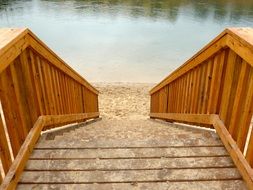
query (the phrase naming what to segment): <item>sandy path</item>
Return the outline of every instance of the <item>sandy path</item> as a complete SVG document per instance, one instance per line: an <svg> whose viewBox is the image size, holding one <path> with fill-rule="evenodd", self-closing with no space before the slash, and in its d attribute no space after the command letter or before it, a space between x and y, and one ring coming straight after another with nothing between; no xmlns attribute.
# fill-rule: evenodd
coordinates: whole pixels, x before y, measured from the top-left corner
<svg viewBox="0 0 253 190"><path fill-rule="evenodd" d="M149 111L150 105L150 100L149 91L155 84L132 83L94 83L94 86L100 91L99 98L99 105L101 116L107 119L141 119L148 118Z"/></svg>

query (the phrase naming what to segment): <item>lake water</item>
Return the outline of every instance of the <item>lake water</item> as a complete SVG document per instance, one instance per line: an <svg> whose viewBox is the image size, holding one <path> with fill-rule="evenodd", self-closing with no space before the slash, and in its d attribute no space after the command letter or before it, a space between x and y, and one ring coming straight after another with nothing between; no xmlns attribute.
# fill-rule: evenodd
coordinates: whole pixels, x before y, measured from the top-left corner
<svg viewBox="0 0 253 190"><path fill-rule="evenodd" d="M22 0L16 1L0 0L0 27L28 27L41 39L62 58L89 81L100 82L158 82L188 59L201 48L227 27L236 26L244 27L242 26L253 27L253 0L88 0L84 1L78 0L30 0Z"/></svg>

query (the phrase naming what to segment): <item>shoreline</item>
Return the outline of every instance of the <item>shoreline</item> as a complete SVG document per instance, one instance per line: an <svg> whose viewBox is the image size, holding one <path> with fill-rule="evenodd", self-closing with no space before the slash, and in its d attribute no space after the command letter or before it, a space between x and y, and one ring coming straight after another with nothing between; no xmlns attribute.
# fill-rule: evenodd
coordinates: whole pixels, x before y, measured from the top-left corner
<svg viewBox="0 0 253 190"><path fill-rule="evenodd" d="M100 93L99 96L99 105L101 117L108 119L119 119L117 120L126 119L134 120L139 119L146 119L149 117L150 105L150 99L149 90L156 84L152 83L127 83L117 82L113 83L101 82L92 83L94 87L98 89Z"/></svg>

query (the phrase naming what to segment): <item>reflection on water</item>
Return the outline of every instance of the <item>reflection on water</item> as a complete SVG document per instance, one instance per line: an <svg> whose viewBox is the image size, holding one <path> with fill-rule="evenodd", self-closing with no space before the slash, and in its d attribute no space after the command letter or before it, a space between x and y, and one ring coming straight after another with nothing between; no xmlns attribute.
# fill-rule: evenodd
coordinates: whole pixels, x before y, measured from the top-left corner
<svg viewBox="0 0 253 190"><path fill-rule="evenodd" d="M24 26L30 28L44 41L74 68L77 70L89 80L98 81L158 82L171 71L180 65L219 33L226 27L233 26L248 26L253 27L253 0L155 0L87 0L83 1L79 0L56 0L52 1L40 0L30 0L14 1L2 0L0 3L0 27L19 27Z"/></svg>

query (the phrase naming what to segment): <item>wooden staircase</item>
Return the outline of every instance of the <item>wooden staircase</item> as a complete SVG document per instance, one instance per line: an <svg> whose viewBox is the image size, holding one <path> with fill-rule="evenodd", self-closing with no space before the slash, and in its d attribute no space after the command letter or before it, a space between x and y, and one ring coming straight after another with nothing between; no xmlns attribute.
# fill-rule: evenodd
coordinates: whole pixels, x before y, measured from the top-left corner
<svg viewBox="0 0 253 190"><path fill-rule="evenodd" d="M210 43L179 68L163 80L150 91L151 101L150 115L152 119L126 120L110 120L104 119L94 122L87 122L87 120L96 119L100 116L98 104L98 91L70 67L42 42L29 29L0 29L0 185L0 190L27 189L160 189L253 189L253 131L250 126L253 110L253 28L234 28L225 30ZM67 124L78 124L60 131L41 133ZM197 129L181 124L175 124L175 122L194 125L198 125L201 129ZM165 121L151 120L158 119Z"/></svg>
<svg viewBox="0 0 253 190"><path fill-rule="evenodd" d="M237 169L216 133L201 129L186 128L185 126L158 121L148 120L108 120L104 119L90 124L80 124L77 129L57 135L58 131L42 135L41 139L37 144L25 168L18 186L20 190L39 189L118 189L124 190L133 189L155 189L159 190L168 189L182 189L186 190L199 189L229 189L233 190L242 189L246 189L245 185ZM52 135L56 135L53 140Z"/></svg>

